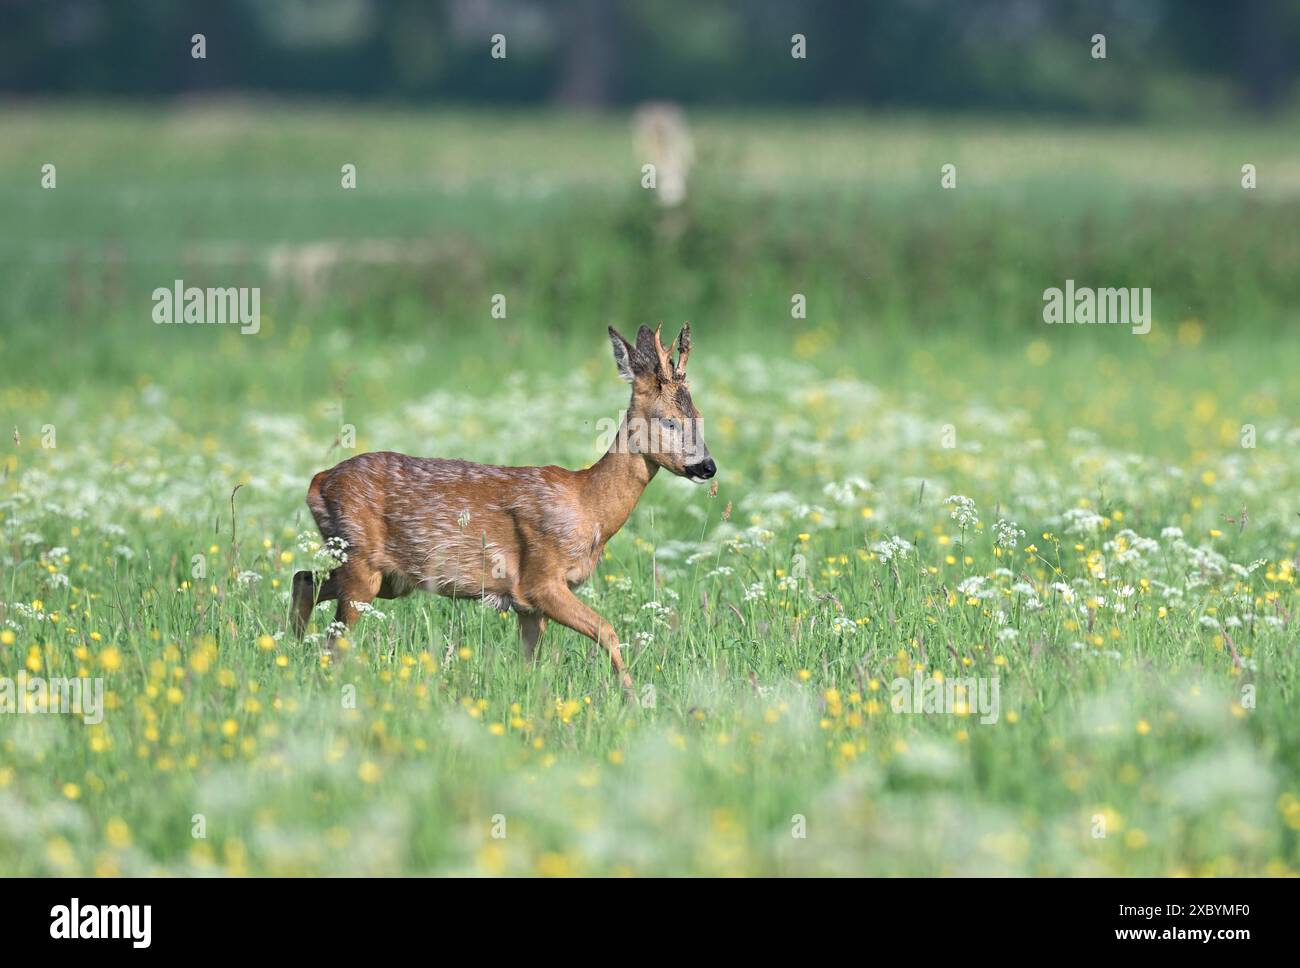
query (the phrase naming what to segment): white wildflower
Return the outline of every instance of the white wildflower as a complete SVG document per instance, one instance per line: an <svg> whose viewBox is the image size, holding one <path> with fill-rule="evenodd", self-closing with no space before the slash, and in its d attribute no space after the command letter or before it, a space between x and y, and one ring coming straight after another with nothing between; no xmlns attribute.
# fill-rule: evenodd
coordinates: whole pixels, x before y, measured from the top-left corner
<svg viewBox="0 0 1300 968"><path fill-rule="evenodd" d="M1088 508L1070 508L1062 515L1066 523L1064 530L1068 533L1083 534L1095 533L1100 529L1105 518Z"/></svg>
<svg viewBox="0 0 1300 968"><path fill-rule="evenodd" d="M1019 539L1025 538L1025 532L1017 528L1016 523L1000 518L994 525L995 546L1005 549L1013 549L1017 547Z"/></svg>
<svg viewBox="0 0 1300 968"><path fill-rule="evenodd" d="M951 495L942 503L951 506L950 517L963 529L973 528L978 525L978 516L975 503L971 498L959 495Z"/></svg>
<svg viewBox="0 0 1300 968"><path fill-rule="evenodd" d="M910 543L898 536L892 536L884 541L876 544L874 549L882 562L889 563L896 559L907 556L914 548Z"/></svg>

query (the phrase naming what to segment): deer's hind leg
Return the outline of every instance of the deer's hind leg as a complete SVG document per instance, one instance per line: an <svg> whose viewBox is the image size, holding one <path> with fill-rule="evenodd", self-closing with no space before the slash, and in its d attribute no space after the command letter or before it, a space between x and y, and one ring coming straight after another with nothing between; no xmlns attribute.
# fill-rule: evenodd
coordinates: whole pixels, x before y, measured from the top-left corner
<svg viewBox="0 0 1300 968"><path fill-rule="evenodd" d="M293 631L297 638L302 639L310 619L311 613L315 605L321 602L336 599L338 595L333 573L317 588L313 571L304 570L296 572L293 578L291 593Z"/></svg>
<svg viewBox="0 0 1300 968"><path fill-rule="evenodd" d="M396 599L406 597L413 593L417 586L403 574L395 572L383 573L380 587L375 597L382 599Z"/></svg>
<svg viewBox="0 0 1300 968"><path fill-rule="evenodd" d="M383 585L383 574L379 571L362 565L358 559L353 559L332 573L329 581L333 583L338 604L325 651L333 655L341 631L352 628L360 617L359 605L369 605L378 595Z"/></svg>

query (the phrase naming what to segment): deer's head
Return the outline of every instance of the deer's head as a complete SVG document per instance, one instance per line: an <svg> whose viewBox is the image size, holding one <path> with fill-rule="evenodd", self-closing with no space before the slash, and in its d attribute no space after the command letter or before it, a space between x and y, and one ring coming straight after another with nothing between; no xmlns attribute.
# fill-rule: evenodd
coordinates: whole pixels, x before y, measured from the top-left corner
<svg viewBox="0 0 1300 968"><path fill-rule="evenodd" d="M634 345L610 326L609 333L620 375L632 386L632 397L627 413L627 448L675 474L700 483L713 477L717 469L702 436L702 418L692 399L685 372L691 346L690 327L685 324L674 342L678 357L673 361L670 349L662 344L658 331L641 325Z"/></svg>

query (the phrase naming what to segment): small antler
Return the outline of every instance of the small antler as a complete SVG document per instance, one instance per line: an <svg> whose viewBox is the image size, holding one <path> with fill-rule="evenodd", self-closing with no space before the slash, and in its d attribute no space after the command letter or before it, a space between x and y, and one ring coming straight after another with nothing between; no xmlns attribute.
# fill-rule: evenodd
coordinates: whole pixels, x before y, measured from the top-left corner
<svg viewBox="0 0 1300 968"><path fill-rule="evenodd" d="M666 378L670 376L675 372L669 351L662 343L661 338L662 320L654 334L654 346L659 362L660 373Z"/></svg>
<svg viewBox="0 0 1300 968"><path fill-rule="evenodd" d="M688 358L691 348L690 322L685 322L676 340L678 357L675 367L675 373L678 379L684 377Z"/></svg>
<svg viewBox="0 0 1300 968"><path fill-rule="evenodd" d="M664 345L661 338L663 322L653 331L643 325L638 330L636 348L647 367L652 366L662 380L681 380L684 376L686 360L689 355L691 345L689 323L685 324L676 341L678 359L675 365L672 359L671 348Z"/></svg>

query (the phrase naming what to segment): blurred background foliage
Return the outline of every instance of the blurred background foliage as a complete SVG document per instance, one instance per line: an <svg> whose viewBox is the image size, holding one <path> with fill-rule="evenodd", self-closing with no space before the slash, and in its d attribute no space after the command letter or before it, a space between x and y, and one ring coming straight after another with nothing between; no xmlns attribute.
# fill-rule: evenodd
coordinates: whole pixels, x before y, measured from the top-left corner
<svg viewBox="0 0 1300 968"><path fill-rule="evenodd" d="M604 108L654 98L733 105L851 104L890 108L1030 112L1124 118L1245 108L1259 112L1280 111L1295 103L1300 4L1278 0L1101 0L969 0L963 3L905 0L785 2L781 0L259 0L3 0L0 4L0 93L33 94L162 96L244 92L417 103L561 104ZM1087 41L1095 31L1106 34L1108 71L1093 71ZM508 57L495 63L483 57L494 33L506 35ZM189 37L203 32L211 54L204 61L190 58ZM807 36L808 59L790 58L791 34Z"/></svg>
<svg viewBox="0 0 1300 968"><path fill-rule="evenodd" d="M1239 362L1276 367L1300 305L1300 169L1295 76L1300 3L970 1L966 2L788 3L331 0L156 2L152 0L3 0L0 42L0 352L43 361L39 371L14 377L54 385L102 378L112 385L186 362L211 334L153 327L148 296L157 285L260 286L266 324L258 358L282 381L291 360L312 393L301 351L328 332L392 338L369 346L396 366L394 346L430 345L473 366L486 331L495 334L496 366L533 368L538 350L604 356L603 326L692 319L720 351L761 345L873 379L902 380L901 361L944 342L964 368L987 361L990 377L1029 340L1050 338L1083 374L1088 353L1132 354L1137 342L1116 332L1042 326L1042 291L1065 283L1152 288L1157 333L1187 332ZM682 104L693 156L685 202L665 208L643 187L635 108L650 101ZM254 379L212 369L200 350L193 380ZM57 164L58 191L40 190L42 164ZM509 297L508 321L488 316L493 294ZM340 190L341 165L357 165L358 190ZM793 33L807 35L808 59L789 56ZM492 34L507 35L507 59L489 57ZM957 190L940 190L940 168L956 165ZM1091 59L1091 36L1106 34L1107 60ZM332 352L331 369L348 370L355 350ZM1242 164L1257 167L1258 187L1242 190ZM191 35L205 34L207 58L191 58ZM791 316L792 293L807 297L807 318ZM70 334L51 355L48 333Z"/></svg>

